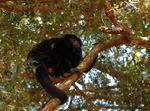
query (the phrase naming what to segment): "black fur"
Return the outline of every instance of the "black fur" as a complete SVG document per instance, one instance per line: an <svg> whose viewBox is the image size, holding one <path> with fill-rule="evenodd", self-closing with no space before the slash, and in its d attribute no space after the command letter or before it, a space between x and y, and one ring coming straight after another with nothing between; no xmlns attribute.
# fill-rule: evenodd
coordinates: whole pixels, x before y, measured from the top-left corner
<svg viewBox="0 0 150 111"><path fill-rule="evenodd" d="M82 44L81 40L74 35L72 34L67 34L60 38L54 38L49 40L45 40L35 46L29 53L27 57L27 63L29 63L31 59L35 60L37 61L33 64L39 67L36 70L36 75L38 79L38 80L45 90L53 97L57 97L61 100L61 104L64 104L67 100L68 98L65 92L61 90L56 87L55 86L50 79L49 76L50 75L54 76L59 77L65 73L72 73L76 72L80 73L80 70L76 68L82 60L82 52L81 48ZM96 57L94 61L85 72L88 72L93 66L95 63L96 59ZM48 72L48 68L52 68L54 72L50 73Z"/></svg>

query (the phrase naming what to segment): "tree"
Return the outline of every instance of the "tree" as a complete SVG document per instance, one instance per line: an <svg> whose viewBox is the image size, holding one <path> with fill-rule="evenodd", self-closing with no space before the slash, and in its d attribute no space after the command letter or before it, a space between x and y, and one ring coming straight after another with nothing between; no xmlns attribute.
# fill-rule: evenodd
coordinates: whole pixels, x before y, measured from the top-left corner
<svg viewBox="0 0 150 111"><path fill-rule="evenodd" d="M59 0L1 0L0 3L0 75L0 110L39 110L43 109L44 111L57 109L62 110L96 110L96 111L104 109L145 110L150 110L150 84L150 55L150 43L149 34L150 26L149 24L150 20L149 9L150 5L149 0L143 0L139 1L135 0L131 1L125 0L116 0L118 1L110 0L109 2L105 1L91 0L87 1ZM60 101L56 98L49 100L49 96L38 83L33 72L30 71L30 67L26 65L26 56L33 46L43 40L57 37L61 37L61 34L71 33L80 37L83 42L83 54L88 54L78 68L83 72L98 54L99 56L97 62L92 71L87 74L78 75L76 73L65 79L52 78L53 81L62 83L56 86L60 88L60 89L65 90L69 96L69 101L65 104L59 107L58 106ZM100 41L100 40L104 42L93 47L93 43ZM69 90L72 84L74 87Z"/></svg>

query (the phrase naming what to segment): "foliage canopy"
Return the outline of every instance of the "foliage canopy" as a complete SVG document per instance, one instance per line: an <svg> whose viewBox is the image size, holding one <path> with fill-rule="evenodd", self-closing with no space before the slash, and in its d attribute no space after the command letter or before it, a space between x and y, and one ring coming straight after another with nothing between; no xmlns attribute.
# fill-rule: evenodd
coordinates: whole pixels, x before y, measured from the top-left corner
<svg viewBox="0 0 150 111"><path fill-rule="evenodd" d="M39 84L36 79L33 72L30 71L31 67L26 66L26 57L28 53L34 45L45 39L61 37L63 34L70 33L74 34L81 38L83 45L83 54L86 55L91 49L94 51L93 55L91 53L89 60L91 60L97 54L99 55L97 63L92 71L87 74L83 74L73 87L69 90L66 91L69 96L68 102L62 106L58 107L59 110L100 110L105 109L144 110L150 110L150 54L150 42L149 38L150 32L150 4L149 0L116 0L118 1L110 0L107 2L104 0L82 0L84 1L76 0L5 0L1 0L0 3L0 95L0 110L41 110L48 102L50 97ZM105 42L97 46L92 49L93 45L96 42L100 41L100 40ZM86 63L82 63L86 66Z"/></svg>

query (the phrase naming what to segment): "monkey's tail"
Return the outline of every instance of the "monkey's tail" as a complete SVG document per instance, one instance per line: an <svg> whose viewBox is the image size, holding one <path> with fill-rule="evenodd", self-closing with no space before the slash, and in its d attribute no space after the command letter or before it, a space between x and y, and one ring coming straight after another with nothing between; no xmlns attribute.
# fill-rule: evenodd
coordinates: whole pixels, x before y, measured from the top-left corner
<svg viewBox="0 0 150 111"><path fill-rule="evenodd" d="M38 79L38 80L43 87L52 97L56 97L60 99L61 100L61 104L64 104L68 99L67 94L63 91L57 88L50 79L49 76L48 69L47 69L45 64L42 62L40 62L40 64L38 68L36 70L37 74L36 75Z"/></svg>

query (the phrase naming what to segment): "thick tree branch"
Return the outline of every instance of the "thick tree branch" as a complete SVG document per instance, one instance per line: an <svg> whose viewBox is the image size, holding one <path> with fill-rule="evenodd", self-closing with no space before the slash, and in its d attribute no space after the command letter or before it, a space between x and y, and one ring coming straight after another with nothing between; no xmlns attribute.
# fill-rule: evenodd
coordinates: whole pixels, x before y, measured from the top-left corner
<svg viewBox="0 0 150 111"><path fill-rule="evenodd" d="M131 42L133 46L135 42L136 44L138 40L138 44L135 45L149 45L150 44L149 39L145 39L140 37L135 38L137 39L132 39L131 37L127 37L132 34L129 28L122 24L118 22L114 19L112 11L111 11L107 13L107 15L112 22L113 22L116 27L116 28L112 30L113 29L106 27L108 28L101 28L101 27L98 29L104 32L108 32L116 34L122 34L122 36L121 37L110 40L105 41L104 44L99 44L95 46L94 47L85 58L79 65L78 68L83 72L85 71L92 62L94 59L98 54L100 52L113 46L116 46L124 44L131 44ZM59 85L57 87L64 91L69 89L72 84L74 84L75 81L79 79L81 75L80 75L76 73L74 74L68 78L66 79ZM56 108L58 107L56 106L61 103L60 102L59 99L54 98L54 99L49 102L43 110L44 111L45 111L51 108L51 110L53 110ZM109 3L107 3L107 6L108 10L111 10L111 6L110 8ZM52 109L52 105L53 107L53 109ZM57 102L58 104L56 104ZM104 30L101 30L102 29Z"/></svg>
<svg viewBox="0 0 150 111"><path fill-rule="evenodd" d="M98 54L100 52L111 47L120 45L125 44L129 44L131 43L133 39L131 38L122 36L123 37L116 38L111 40L107 40L107 41L103 43L105 44L99 44L95 46L94 47L85 58L79 65L78 67L83 73L86 70L93 61L94 59ZM74 82L78 80L81 76L80 74L76 73L67 78L59 85L57 85L58 88L64 91L69 89ZM43 111L47 111L49 108L49 111L55 110L60 103L60 100L56 98L52 98L54 99L51 99L50 103L49 101L48 103L43 110ZM139 45L141 45L140 42ZM148 42L147 40L146 42Z"/></svg>
<svg viewBox="0 0 150 111"><path fill-rule="evenodd" d="M5 4L3 4L9 1L13 1L15 2L20 0L1 0L0 3L4 3L2 4L0 4L0 8L2 8L8 11L13 12L27 11L36 10L36 11L39 10L46 10L51 9L58 10L62 10L62 5L57 4L58 1L56 0L51 0L51 2L52 2L56 5L48 5L49 1L48 3L48 0L38 0L39 4L37 6L36 4L32 5L16 6L15 5L13 6ZM100 9L104 8L105 4L103 1L95 2L94 2L91 0L89 2L89 6L88 10L91 9L95 9L102 10ZM111 3L109 4L115 4L123 0L113 0L109 2ZM27 1L33 1L33 2L37 0L24 0Z"/></svg>
<svg viewBox="0 0 150 111"><path fill-rule="evenodd" d="M56 5L52 5L44 3L43 3L36 5L37 4L33 5L27 5L23 6L19 5L21 6L9 5L2 3L0 4L0 8L2 8L8 11L14 12L29 11L33 10L36 11L41 10L39 11L43 10L47 10L51 9L56 10L62 10L62 7L60 5L54 4Z"/></svg>

